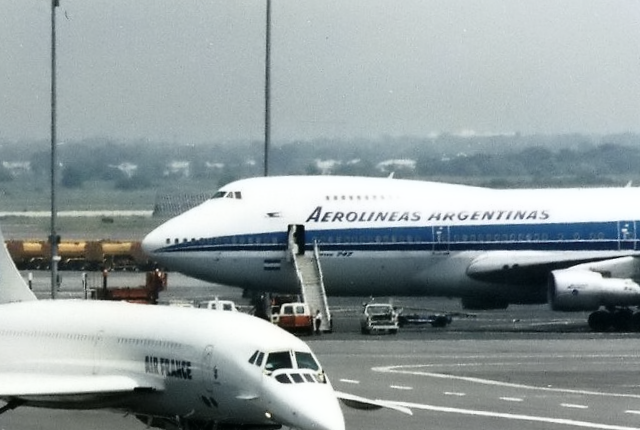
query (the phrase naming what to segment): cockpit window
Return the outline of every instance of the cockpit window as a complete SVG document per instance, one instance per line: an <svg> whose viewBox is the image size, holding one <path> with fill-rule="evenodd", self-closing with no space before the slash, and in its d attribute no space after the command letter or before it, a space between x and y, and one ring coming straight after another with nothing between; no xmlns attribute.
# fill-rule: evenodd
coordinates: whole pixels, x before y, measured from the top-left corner
<svg viewBox="0 0 640 430"><path fill-rule="evenodd" d="M297 363L297 367L301 369L319 370L320 366L311 354L307 352L295 352L295 355Z"/></svg>
<svg viewBox="0 0 640 430"><path fill-rule="evenodd" d="M265 362L265 373L274 377L278 382L286 384L316 383L323 384L327 384L327 379L319 364L315 359L311 353L298 351L279 351L266 354ZM251 357L258 364L261 360L259 354Z"/></svg>
<svg viewBox="0 0 640 430"><path fill-rule="evenodd" d="M242 193L238 191L228 191L218 190L212 197L212 199L226 198L235 199L242 199Z"/></svg>
<svg viewBox="0 0 640 430"><path fill-rule="evenodd" d="M291 383L291 379L289 377L286 373L282 373L277 375L276 375L275 379L279 382L281 383L285 383L289 384Z"/></svg>
<svg viewBox="0 0 640 430"><path fill-rule="evenodd" d="M265 368L268 371L273 371L279 369L289 369L293 368L290 352L288 351L281 352L277 352L269 353L266 361Z"/></svg>

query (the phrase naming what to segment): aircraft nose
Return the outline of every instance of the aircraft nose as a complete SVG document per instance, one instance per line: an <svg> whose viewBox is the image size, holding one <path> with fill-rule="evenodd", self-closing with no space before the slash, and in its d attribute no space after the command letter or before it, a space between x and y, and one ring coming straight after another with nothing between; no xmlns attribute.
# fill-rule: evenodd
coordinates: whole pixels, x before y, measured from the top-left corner
<svg viewBox="0 0 640 430"><path fill-rule="evenodd" d="M345 430L345 423L341 408L333 390L330 386L318 387L316 384L315 388L321 388L320 393L317 389L310 392L288 397L285 402L281 403L280 407L274 408L273 413L275 419L282 422L286 425L293 428L303 430Z"/></svg>
<svg viewBox="0 0 640 430"><path fill-rule="evenodd" d="M146 255L151 256L155 254L156 250L166 245L164 244L164 240L167 240L161 238L161 234L158 227L144 237L141 244L142 249Z"/></svg>

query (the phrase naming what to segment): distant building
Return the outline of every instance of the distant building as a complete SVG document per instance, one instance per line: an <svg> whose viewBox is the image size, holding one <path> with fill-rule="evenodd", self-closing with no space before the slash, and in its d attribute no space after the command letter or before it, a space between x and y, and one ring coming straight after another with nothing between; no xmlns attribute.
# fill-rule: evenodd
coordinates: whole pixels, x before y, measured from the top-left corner
<svg viewBox="0 0 640 430"><path fill-rule="evenodd" d="M416 161L409 159L392 159L390 160L386 160L377 164L376 168L385 173L391 173L397 171L415 170L416 166Z"/></svg>
<svg viewBox="0 0 640 430"><path fill-rule="evenodd" d="M166 165L166 170L163 172L165 176L175 176L188 178L191 174L190 169L190 161L172 161Z"/></svg>
<svg viewBox="0 0 640 430"><path fill-rule="evenodd" d="M31 163L28 161L16 161L12 162L8 161L2 161L2 165L11 175L15 177L30 173L31 173Z"/></svg>

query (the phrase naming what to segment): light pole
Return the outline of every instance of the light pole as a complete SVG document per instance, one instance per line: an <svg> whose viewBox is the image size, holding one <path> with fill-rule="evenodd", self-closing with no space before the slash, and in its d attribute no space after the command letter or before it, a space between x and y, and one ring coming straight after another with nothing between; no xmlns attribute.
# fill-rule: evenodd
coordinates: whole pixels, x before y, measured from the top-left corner
<svg viewBox="0 0 640 430"><path fill-rule="evenodd" d="M265 71L265 125L264 129L265 133L264 144L264 177L268 176L269 172L268 163L269 159L270 133L271 133L270 126L271 119L270 104L270 52L271 48L270 44L271 34L271 0L266 0L266 22Z"/></svg>
<svg viewBox="0 0 640 430"><path fill-rule="evenodd" d="M51 0L51 179L51 229L49 241L51 246L51 298L55 300L57 289L58 267L59 258L58 253L58 237L56 229L57 210L55 193L57 172L56 141L56 26L55 11L59 4L59 0Z"/></svg>

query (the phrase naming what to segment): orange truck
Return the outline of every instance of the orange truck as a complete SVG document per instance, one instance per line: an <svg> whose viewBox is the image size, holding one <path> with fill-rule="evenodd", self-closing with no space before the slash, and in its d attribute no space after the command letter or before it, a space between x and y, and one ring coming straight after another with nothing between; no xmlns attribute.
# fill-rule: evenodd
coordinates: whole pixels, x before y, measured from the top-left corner
<svg viewBox="0 0 640 430"><path fill-rule="evenodd" d="M282 328L292 333L312 335L314 331L314 323L313 316L309 307L306 303L298 302L293 302L289 303L285 303L280 306L278 313L272 314L271 319L272 322Z"/></svg>

